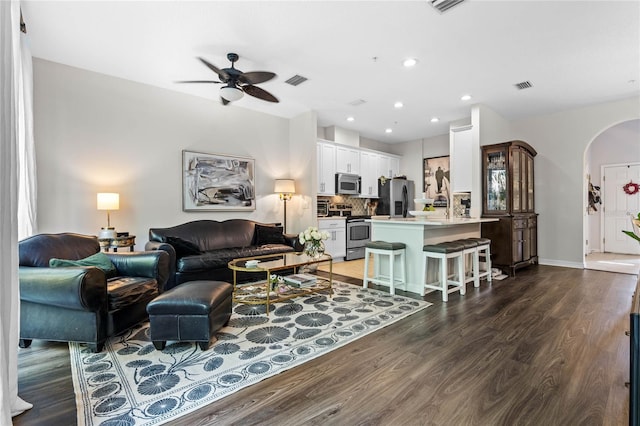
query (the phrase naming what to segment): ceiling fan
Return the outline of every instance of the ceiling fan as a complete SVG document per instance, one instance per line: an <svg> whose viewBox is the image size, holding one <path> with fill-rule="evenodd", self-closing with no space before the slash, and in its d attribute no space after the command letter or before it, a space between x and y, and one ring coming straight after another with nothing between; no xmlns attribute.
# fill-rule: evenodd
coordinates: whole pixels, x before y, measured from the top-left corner
<svg viewBox="0 0 640 426"><path fill-rule="evenodd" d="M205 80L180 81L177 83L204 83L225 84L220 90L221 101L224 105L242 98L245 93L256 98L270 102L278 103L280 101L274 96L265 90L254 85L268 81L276 77L275 73L264 71L243 72L235 68L234 64L240 57L235 53L228 53L227 58L231 63L231 67L220 69L199 56L198 58L202 63L218 75L220 81Z"/></svg>

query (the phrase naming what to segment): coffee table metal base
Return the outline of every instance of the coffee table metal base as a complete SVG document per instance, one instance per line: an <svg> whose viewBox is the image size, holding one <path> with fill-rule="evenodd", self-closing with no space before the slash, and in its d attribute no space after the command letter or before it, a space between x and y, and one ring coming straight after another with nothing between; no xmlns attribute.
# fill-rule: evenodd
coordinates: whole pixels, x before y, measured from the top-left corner
<svg viewBox="0 0 640 426"><path fill-rule="evenodd" d="M318 258L312 257L300 252L301 253L289 253L277 255L269 255L235 259L227 264L233 272L233 302L251 305L265 305L267 315L269 314L270 304L311 294L328 293L330 298L333 292L332 287L332 257L326 253ZM317 277L317 281L311 285L304 287L293 287L288 285L272 289L269 277L279 271L288 270L293 270L293 273L298 273L301 267L314 265L329 262L329 278ZM243 284L237 282L237 271L265 274L265 280Z"/></svg>

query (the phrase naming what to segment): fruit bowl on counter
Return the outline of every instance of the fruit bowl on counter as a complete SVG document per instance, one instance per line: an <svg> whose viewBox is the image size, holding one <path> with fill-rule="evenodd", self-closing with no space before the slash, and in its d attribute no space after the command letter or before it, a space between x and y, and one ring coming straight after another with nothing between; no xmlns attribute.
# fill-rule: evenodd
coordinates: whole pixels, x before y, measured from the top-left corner
<svg viewBox="0 0 640 426"><path fill-rule="evenodd" d="M429 205L433 205L434 201L434 199L430 198L415 198L414 201L416 204Z"/></svg>
<svg viewBox="0 0 640 426"><path fill-rule="evenodd" d="M434 199L430 198L415 198L414 201L416 205L420 210L410 211L409 212L412 216L417 217L432 217L437 216L442 213L438 211L433 207Z"/></svg>

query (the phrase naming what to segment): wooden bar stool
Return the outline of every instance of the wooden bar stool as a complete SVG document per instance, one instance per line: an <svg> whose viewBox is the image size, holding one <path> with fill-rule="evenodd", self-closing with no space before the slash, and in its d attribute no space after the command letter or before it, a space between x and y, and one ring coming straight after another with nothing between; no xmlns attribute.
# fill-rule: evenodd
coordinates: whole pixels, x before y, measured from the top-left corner
<svg viewBox="0 0 640 426"><path fill-rule="evenodd" d="M442 291L442 301L448 301L448 293L458 289L463 296L466 292L465 285L464 260L464 245L456 242L447 242L431 245L425 245L423 248L422 282L425 288ZM427 265L429 257L439 261L439 276L437 281L431 283L427 283ZM453 259L455 271L455 273L449 278L448 263L449 259ZM450 289L449 286L455 286Z"/></svg>
<svg viewBox="0 0 640 426"><path fill-rule="evenodd" d="M398 242L372 241L365 244L365 256L364 271L363 288L368 288L368 282L381 285L389 286L390 294L395 295L395 286L400 284L405 291L406 289L406 267L405 258L406 244ZM388 275L382 275L380 265L380 256L388 256ZM370 254L374 255L374 272L373 277L369 277L369 262ZM396 279L395 272L396 255L399 257L400 267L400 276Z"/></svg>
<svg viewBox="0 0 640 426"><path fill-rule="evenodd" d="M487 238L481 237L477 237L468 239L476 241L478 245L477 249L479 261L481 257L484 262L484 268L477 273L479 279L486 277L488 283L490 284L492 281L491 268L492 270L491 257L491 252L490 250L491 240Z"/></svg>
<svg viewBox="0 0 640 426"><path fill-rule="evenodd" d="M464 246L463 255L465 266L465 284L469 282L473 281L475 287L479 287L480 283L479 257L478 248L478 242L471 238L454 241ZM469 257L471 257L471 264L468 268ZM471 273L467 275L467 270Z"/></svg>

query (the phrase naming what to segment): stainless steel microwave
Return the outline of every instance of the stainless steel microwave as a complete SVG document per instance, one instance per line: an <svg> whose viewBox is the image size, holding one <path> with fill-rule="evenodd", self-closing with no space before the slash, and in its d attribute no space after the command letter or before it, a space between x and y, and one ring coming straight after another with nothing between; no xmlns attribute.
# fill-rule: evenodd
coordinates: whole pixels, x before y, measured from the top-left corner
<svg viewBox="0 0 640 426"><path fill-rule="evenodd" d="M335 178L336 194L359 195L360 193L361 182L361 178L359 175L343 173L336 173Z"/></svg>

